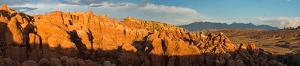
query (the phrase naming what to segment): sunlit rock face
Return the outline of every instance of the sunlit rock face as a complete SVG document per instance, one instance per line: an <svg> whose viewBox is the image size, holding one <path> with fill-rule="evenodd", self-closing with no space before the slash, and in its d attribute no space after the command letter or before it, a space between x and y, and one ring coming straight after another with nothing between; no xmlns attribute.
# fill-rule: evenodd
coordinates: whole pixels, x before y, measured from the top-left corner
<svg viewBox="0 0 300 66"><path fill-rule="evenodd" d="M41 65L76 66L144 66L250 66L265 66L272 65L282 66L284 65L272 58L272 55L260 49L255 48L254 44L243 44L239 46L231 42L229 38L222 33L216 34L211 33L207 34L201 32L197 33L193 32L187 32L185 29L176 27L177 26L158 22L141 20L133 17L128 17L121 21L116 20L103 15L95 15L90 11L85 13L81 12L62 12L58 11L47 14L36 15L32 16L28 15L12 10L5 5L0 8L1 12L0 22L1 32L1 53L0 64L5 65L12 65L35 66Z"/></svg>

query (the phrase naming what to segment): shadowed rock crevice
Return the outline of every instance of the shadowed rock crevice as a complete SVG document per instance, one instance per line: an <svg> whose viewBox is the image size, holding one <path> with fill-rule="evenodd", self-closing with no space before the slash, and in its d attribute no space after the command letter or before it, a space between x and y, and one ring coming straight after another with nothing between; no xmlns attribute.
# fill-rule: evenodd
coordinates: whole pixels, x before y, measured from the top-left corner
<svg viewBox="0 0 300 66"><path fill-rule="evenodd" d="M71 36L72 34L71 39L71 41L75 43L77 50L78 48L79 53L81 56L80 57L84 58L88 58L90 55L90 53L89 53L87 48L82 41L82 40L78 35L77 31L73 30L75 31L71 31L70 34Z"/></svg>

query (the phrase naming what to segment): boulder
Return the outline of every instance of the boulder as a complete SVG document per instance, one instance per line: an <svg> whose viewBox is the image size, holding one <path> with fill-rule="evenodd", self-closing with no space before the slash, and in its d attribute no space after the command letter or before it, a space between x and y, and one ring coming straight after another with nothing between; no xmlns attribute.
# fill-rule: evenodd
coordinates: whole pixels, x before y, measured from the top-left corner
<svg viewBox="0 0 300 66"><path fill-rule="evenodd" d="M85 62L86 66L103 66L100 64L98 65L97 63L90 60L85 60Z"/></svg>
<svg viewBox="0 0 300 66"><path fill-rule="evenodd" d="M39 66L38 62L37 64L36 61L30 60L26 60L28 61L24 61L21 65L22 66Z"/></svg>
<svg viewBox="0 0 300 66"><path fill-rule="evenodd" d="M15 62L17 61L14 61L10 58L4 58L3 61L4 61L4 65L11 66L16 66L19 65Z"/></svg>
<svg viewBox="0 0 300 66"><path fill-rule="evenodd" d="M60 59L56 58L50 58L49 61L51 65L61 65L62 64Z"/></svg>
<svg viewBox="0 0 300 66"><path fill-rule="evenodd" d="M114 64L109 61L104 61L102 66L117 66Z"/></svg>
<svg viewBox="0 0 300 66"><path fill-rule="evenodd" d="M41 58L38 63L39 65L43 66L50 65L50 64L49 60L45 58Z"/></svg>

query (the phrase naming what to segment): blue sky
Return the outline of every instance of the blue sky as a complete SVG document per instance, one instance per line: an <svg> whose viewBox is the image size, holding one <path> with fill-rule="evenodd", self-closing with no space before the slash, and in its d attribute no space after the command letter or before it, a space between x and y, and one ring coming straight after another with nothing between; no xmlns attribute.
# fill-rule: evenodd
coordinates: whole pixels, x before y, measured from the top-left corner
<svg viewBox="0 0 300 66"><path fill-rule="evenodd" d="M2 0L1 3L7 3L10 7L15 8L20 8L17 10L30 14L39 14L48 13L52 11L59 10L70 12L80 11L84 12L88 10L93 10L96 14L103 15L107 15L113 18L118 18L118 19L126 17L131 16L146 20L162 21L171 24L179 25L184 24L188 24L197 21L207 21L216 22L231 23L235 22L246 23L253 23L258 25L262 24L269 25L281 28L286 27L295 27L300 25L300 0Z"/></svg>

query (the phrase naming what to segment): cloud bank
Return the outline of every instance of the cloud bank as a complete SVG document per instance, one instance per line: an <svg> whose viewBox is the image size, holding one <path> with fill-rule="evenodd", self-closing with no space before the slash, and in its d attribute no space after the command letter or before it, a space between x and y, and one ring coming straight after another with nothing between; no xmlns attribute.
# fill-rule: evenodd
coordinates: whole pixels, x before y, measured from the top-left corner
<svg viewBox="0 0 300 66"><path fill-rule="evenodd" d="M109 3L105 2L101 4L104 6L100 7L99 6L100 10L99 9L97 10L96 8L96 11L101 11L101 9L105 9L104 10L108 9L107 13L114 15L118 15L123 17L127 16L131 16L138 17L144 19L154 20L159 21L167 22L167 23L179 25L180 24L186 24L192 22L202 20L199 18L204 18L204 16L201 16L201 14L194 10L189 8L180 7L172 6L159 5L153 4L147 4L141 5L130 3ZM115 16L113 17L117 17L119 16ZM111 10L111 12L108 11Z"/></svg>
<svg viewBox="0 0 300 66"><path fill-rule="evenodd" d="M110 0L60 0L61 3L73 5L84 5L97 4L109 1Z"/></svg>
<svg viewBox="0 0 300 66"><path fill-rule="evenodd" d="M300 26L300 17L279 17L275 18L264 18L266 19L262 20L262 23L269 25L270 25L281 28L290 27L295 27Z"/></svg>
<svg viewBox="0 0 300 66"><path fill-rule="evenodd" d="M24 7L13 7L12 9L16 10L20 12L26 12L31 11L37 9L37 8Z"/></svg>
<svg viewBox="0 0 300 66"><path fill-rule="evenodd" d="M160 5L148 3L143 5L132 3L114 3L101 1L95 0L88 1L84 0L87 2L82 3L83 0L77 0L78 1L74 1L70 2L71 1L55 4L28 4L14 5L11 7L20 7L37 8L37 9L29 11L26 11L26 13L33 14L39 14L46 13L57 10L66 11L68 12L81 11L93 10L96 14L105 15L112 16L110 17L117 18L124 18L129 16L136 17L141 19L148 20L158 21L165 22L171 24L177 25L186 24L197 21L200 21L206 19L206 18L199 13L197 11L190 8L181 7L173 6ZM93 7L93 6L97 6L98 7Z"/></svg>

